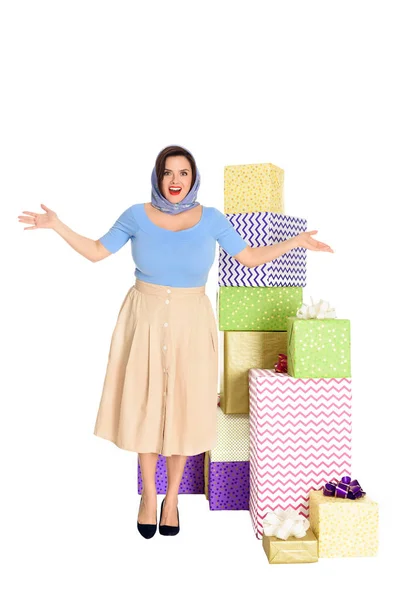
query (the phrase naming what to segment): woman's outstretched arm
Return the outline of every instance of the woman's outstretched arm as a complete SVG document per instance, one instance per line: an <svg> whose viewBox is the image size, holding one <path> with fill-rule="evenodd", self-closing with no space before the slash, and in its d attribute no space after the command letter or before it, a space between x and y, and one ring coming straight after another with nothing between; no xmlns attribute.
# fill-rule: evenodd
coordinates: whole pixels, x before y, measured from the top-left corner
<svg viewBox="0 0 400 600"><path fill-rule="evenodd" d="M56 213L43 204L40 206L45 210L44 214L27 211L23 211L23 215L29 216L18 216L19 221L31 225L30 227L25 227L24 230L44 228L53 229L57 233L77 252L92 262L96 262L111 254L98 240L94 240L83 236L75 232L59 219Z"/></svg>
<svg viewBox="0 0 400 600"><path fill-rule="evenodd" d="M252 268L271 261L297 247L301 247L316 251L334 252L327 244L317 241L311 237L317 233L317 230L307 232L303 232L296 236L287 240L268 246L252 247L248 246L233 257L246 266Z"/></svg>

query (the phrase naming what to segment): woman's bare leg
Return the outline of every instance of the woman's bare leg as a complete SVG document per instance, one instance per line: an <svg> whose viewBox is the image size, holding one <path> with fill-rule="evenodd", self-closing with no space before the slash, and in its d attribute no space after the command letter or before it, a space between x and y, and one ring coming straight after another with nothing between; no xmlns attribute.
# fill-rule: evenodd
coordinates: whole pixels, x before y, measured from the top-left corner
<svg viewBox="0 0 400 600"><path fill-rule="evenodd" d="M140 524L157 524L157 497L155 479L156 468L158 457L158 453L140 453L138 455L141 472L143 487L141 504L139 510L138 520Z"/></svg>
<svg viewBox="0 0 400 600"><path fill-rule="evenodd" d="M178 496L178 492L187 458L187 456L179 455L174 455L166 457L168 481L167 490L164 502L162 520L159 524L163 525L178 526L177 512Z"/></svg>

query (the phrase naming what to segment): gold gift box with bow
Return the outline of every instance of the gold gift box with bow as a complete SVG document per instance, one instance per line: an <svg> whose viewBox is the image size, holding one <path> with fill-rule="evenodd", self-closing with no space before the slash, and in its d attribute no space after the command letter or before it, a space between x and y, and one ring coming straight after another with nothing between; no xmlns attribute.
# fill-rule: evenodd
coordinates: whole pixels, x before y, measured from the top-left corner
<svg viewBox="0 0 400 600"><path fill-rule="evenodd" d="M267 556L269 563L274 564L303 563L312 563L318 561L318 541L311 529L308 529L305 536L301 538L297 538L292 536L285 540L272 536L267 536L263 534L262 542L263 548Z"/></svg>

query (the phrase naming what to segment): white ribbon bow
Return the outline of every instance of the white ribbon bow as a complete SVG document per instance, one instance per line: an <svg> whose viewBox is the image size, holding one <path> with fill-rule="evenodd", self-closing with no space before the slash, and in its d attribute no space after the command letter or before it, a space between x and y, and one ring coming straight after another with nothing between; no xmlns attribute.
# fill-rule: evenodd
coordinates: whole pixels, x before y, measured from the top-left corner
<svg viewBox="0 0 400 600"><path fill-rule="evenodd" d="M310 524L308 520L293 509L282 510L281 508L275 511L267 513L267 514L263 521L263 528L265 536L274 536L278 538L286 540L288 537L293 536L297 538L301 538L305 536Z"/></svg>
<svg viewBox="0 0 400 600"><path fill-rule="evenodd" d="M336 314L335 309L331 308L328 302L321 300L315 304L311 297L311 304L309 305L303 304L301 308L297 312L296 317L302 319L315 319L336 318Z"/></svg>

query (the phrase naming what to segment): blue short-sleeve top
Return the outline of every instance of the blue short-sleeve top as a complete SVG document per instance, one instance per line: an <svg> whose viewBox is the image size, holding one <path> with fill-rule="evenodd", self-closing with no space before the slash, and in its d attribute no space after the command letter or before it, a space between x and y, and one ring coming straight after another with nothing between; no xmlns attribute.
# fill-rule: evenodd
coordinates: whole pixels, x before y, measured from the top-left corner
<svg viewBox="0 0 400 600"><path fill-rule="evenodd" d="M98 239L108 251L115 253L131 239L131 255L136 266L134 274L136 278L147 282L174 287L196 287L205 285L215 257L216 241L230 256L235 256L248 245L221 211L214 207L203 206L201 220L192 227L178 231L173 231L160 227L153 223L146 213L144 202L130 206L123 212L106 234Z"/></svg>

